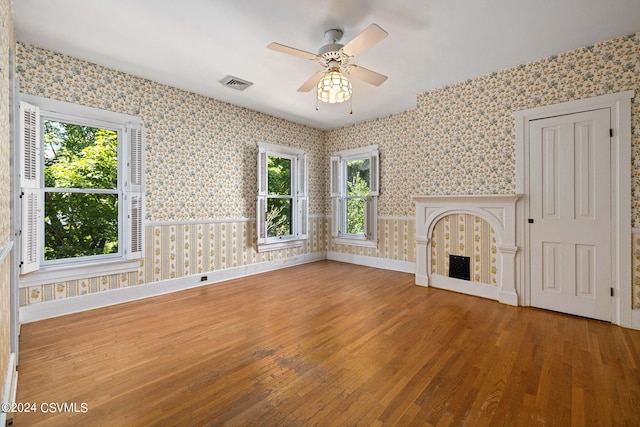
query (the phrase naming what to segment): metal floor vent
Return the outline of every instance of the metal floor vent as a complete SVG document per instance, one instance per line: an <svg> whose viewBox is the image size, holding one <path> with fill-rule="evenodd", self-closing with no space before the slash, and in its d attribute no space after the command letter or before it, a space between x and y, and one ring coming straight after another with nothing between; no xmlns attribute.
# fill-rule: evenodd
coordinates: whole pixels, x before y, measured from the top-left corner
<svg viewBox="0 0 640 427"><path fill-rule="evenodd" d="M449 272L449 277L465 280L470 280L470 257L454 255L450 255Z"/></svg>
<svg viewBox="0 0 640 427"><path fill-rule="evenodd" d="M237 90L242 91L249 87L253 85L253 83L230 75L225 77L219 82L223 85Z"/></svg>

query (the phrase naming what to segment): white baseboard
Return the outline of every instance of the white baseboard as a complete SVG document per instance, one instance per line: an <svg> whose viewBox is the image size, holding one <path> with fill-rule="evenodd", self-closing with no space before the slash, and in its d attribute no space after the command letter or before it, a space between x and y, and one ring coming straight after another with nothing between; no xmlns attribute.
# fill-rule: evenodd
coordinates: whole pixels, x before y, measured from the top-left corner
<svg viewBox="0 0 640 427"><path fill-rule="evenodd" d="M390 259L360 255L344 253L332 251L327 251L327 259L337 261L371 267L384 269L415 274L416 263L412 262L393 260Z"/></svg>
<svg viewBox="0 0 640 427"><path fill-rule="evenodd" d="M10 353L8 363L3 390L3 395L2 404L14 403L16 402L17 384L17 379L18 373L16 369L16 362L15 353ZM7 421L13 417L13 414L0 411L0 426L4 426L7 425Z"/></svg>
<svg viewBox="0 0 640 427"><path fill-rule="evenodd" d="M482 297L495 300L499 300L499 290L497 286L476 282L458 279L442 275L432 274L430 286L437 288L449 290L471 295Z"/></svg>
<svg viewBox="0 0 640 427"><path fill-rule="evenodd" d="M429 285L429 279L427 275L416 274L415 280L415 284L421 286L428 287Z"/></svg>
<svg viewBox="0 0 640 427"><path fill-rule="evenodd" d="M50 318L137 300L210 284L284 268L326 259L325 251L292 257L285 259L235 267L217 271L205 272L194 275L151 283L132 286L108 291L39 303L20 307L19 316L21 323L27 323ZM201 276L207 276L207 281L200 281Z"/></svg>

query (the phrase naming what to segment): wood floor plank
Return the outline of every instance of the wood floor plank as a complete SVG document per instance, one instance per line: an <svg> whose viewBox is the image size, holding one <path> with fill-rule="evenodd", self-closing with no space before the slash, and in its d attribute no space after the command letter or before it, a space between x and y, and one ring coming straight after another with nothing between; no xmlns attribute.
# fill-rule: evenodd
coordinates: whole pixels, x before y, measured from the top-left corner
<svg viewBox="0 0 640 427"><path fill-rule="evenodd" d="M87 412L16 413L15 426L44 426L77 425L106 426L261 425L273 426L418 425L440 426L623 425L640 425L640 332L596 321L531 308L513 307L480 298L414 285L414 275L329 261L322 261L106 308L22 325L18 394L19 402L87 404Z"/></svg>

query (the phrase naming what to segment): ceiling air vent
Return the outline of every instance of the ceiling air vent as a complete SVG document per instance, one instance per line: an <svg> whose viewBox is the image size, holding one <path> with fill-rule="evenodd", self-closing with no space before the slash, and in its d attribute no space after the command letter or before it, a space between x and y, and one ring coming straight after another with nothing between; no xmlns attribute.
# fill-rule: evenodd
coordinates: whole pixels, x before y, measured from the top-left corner
<svg viewBox="0 0 640 427"><path fill-rule="evenodd" d="M240 91L244 90L254 84L253 83L233 76L229 75L225 77L219 82L223 85Z"/></svg>

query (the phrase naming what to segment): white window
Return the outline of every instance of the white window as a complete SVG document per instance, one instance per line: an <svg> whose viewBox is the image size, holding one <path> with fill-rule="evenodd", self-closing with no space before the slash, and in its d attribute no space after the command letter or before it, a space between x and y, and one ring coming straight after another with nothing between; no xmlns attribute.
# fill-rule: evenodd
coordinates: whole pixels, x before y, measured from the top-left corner
<svg viewBox="0 0 640 427"><path fill-rule="evenodd" d="M68 279L96 272L102 274L134 270L139 262L125 262L143 257L143 132L137 117L31 96L22 96L26 101L20 102L20 172L22 225L21 230L21 274L35 272L26 279L41 282L57 279L56 273Z"/></svg>
<svg viewBox="0 0 640 427"><path fill-rule="evenodd" d="M303 241L308 237L307 229L308 225L307 168L307 158L302 150L262 142L258 144L258 191L256 213L257 244L259 252L297 246L301 246Z"/></svg>
<svg viewBox="0 0 640 427"><path fill-rule="evenodd" d="M373 247L377 247L377 201L379 193L379 153L377 145L337 152L331 158L330 173L332 208L332 215L331 232L338 243Z"/></svg>

